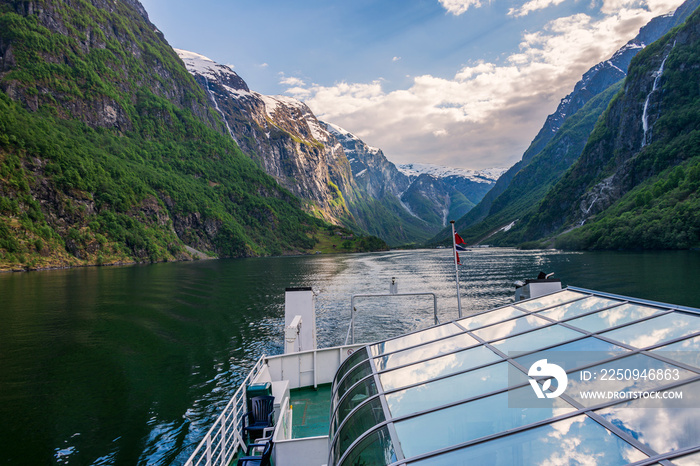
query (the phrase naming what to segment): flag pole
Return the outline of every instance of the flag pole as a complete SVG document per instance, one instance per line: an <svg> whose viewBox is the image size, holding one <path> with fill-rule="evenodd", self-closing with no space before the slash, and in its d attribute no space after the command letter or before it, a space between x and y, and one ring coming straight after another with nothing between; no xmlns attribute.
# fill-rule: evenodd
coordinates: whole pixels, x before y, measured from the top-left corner
<svg viewBox="0 0 700 466"><path fill-rule="evenodd" d="M458 314L459 318L462 318L462 311L461 304L460 289L459 272L457 255L455 235L455 221L451 220L452 233L453 251L453 257L455 265L456 275L456 288L457 294Z"/></svg>

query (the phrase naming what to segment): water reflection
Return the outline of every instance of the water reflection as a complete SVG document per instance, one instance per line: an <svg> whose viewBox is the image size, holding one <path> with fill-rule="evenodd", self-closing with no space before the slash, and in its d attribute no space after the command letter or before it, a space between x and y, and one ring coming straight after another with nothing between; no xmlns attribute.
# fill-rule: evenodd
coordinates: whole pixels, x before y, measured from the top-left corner
<svg viewBox="0 0 700 466"><path fill-rule="evenodd" d="M623 305L568 321L569 324L591 332L597 332L603 329L614 327L620 325L653 315L663 310L658 308L633 304L623 304Z"/></svg>
<svg viewBox="0 0 700 466"><path fill-rule="evenodd" d="M431 343L412 348L375 359L377 370L383 370L408 364L425 359L479 344L477 340L467 334L460 334Z"/></svg>
<svg viewBox="0 0 700 466"><path fill-rule="evenodd" d="M700 336L687 339L652 350L653 353L699 368L700 368Z"/></svg>
<svg viewBox="0 0 700 466"><path fill-rule="evenodd" d="M502 393L394 423L404 453L407 458L472 440L574 411L574 408L560 399L546 399L543 407L519 408L508 408L508 393ZM527 396L532 391L530 386L511 391L517 396Z"/></svg>
<svg viewBox="0 0 700 466"><path fill-rule="evenodd" d="M506 388L509 382L508 377L508 363L504 361L493 365L430 382L386 395L386 400L393 417L398 417L473 397ZM521 382L527 380L523 375Z"/></svg>
<svg viewBox="0 0 700 466"><path fill-rule="evenodd" d="M469 330L471 330L497 323L516 317L523 316L523 312L509 306L504 308L470 317L457 321L458 324Z"/></svg>
<svg viewBox="0 0 700 466"><path fill-rule="evenodd" d="M695 382L678 388L667 390L667 392L676 391L682 392L682 399L673 400L675 407L661 407L647 400L636 400L596 411L600 415L632 435L642 443L648 446L658 453L662 454L695 445L700 437L700 382Z"/></svg>
<svg viewBox="0 0 700 466"><path fill-rule="evenodd" d="M690 378L697 375L680 367L640 354L633 355L585 369L593 375L587 380L580 374L574 374L578 377L570 377L567 392L571 397L584 406L590 407L608 401L612 401L612 394L601 399L590 397L590 393L643 392L649 392L674 382ZM662 404L668 400L656 400L657 404Z"/></svg>
<svg viewBox="0 0 700 466"><path fill-rule="evenodd" d="M0 448L6 461L30 464L50 464L61 458L76 464L183 464L195 444L199 441L259 355L281 353L285 287L312 286L317 293L317 324L320 347L343 344L348 328L352 293L387 293L391 277L398 277L399 291L432 291L438 295L438 312L441 323L457 319L453 263L450 250L418 250L371 254L224 260L128 267L92 268L0 275L0 374L0 414L7 422L0 424ZM494 248L463 253L460 273L464 316L513 303L513 281L533 277L541 270L552 271L566 284L638 297L700 307L695 281L700 274L700 254L689 252L638 253L566 253L558 251L522 251ZM359 301L357 340L374 341L433 325L432 299L399 299L393 302Z"/></svg>
<svg viewBox="0 0 700 466"><path fill-rule="evenodd" d="M542 297L536 300L519 303L517 305L522 308L531 311L564 303L574 300L583 298L586 295L576 292L568 291L563 293L559 293L555 295Z"/></svg>
<svg viewBox="0 0 700 466"><path fill-rule="evenodd" d="M597 297L590 297L567 304L566 304L541 312L540 314L555 320L560 321L582 314L592 312L596 310L615 305L621 302Z"/></svg>
<svg viewBox="0 0 700 466"><path fill-rule="evenodd" d="M422 461L409 463L418 466L452 466L478 464L497 466L508 466L516 464L548 465L587 465L591 464L622 465L642 460L648 457L583 414L574 417L459 450Z"/></svg>
<svg viewBox="0 0 700 466"><path fill-rule="evenodd" d="M486 341L493 340L506 337L510 335L522 332L549 324L550 322L533 315L526 316L511 320L498 324L476 330L473 333Z"/></svg>
<svg viewBox="0 0 700 466"><path fill-rule="evenodd" d="M386 341L370 347L373 355L376 356L395 351L411 346L417 345L429 342L434 340L461 332L461 329L451 323L402 337Z"/></svg>
<svg viewBox="0 0 700 466"><path fill-rule="evenodd" d="M443 356L424 362L399 369L382 373L379 375L382 385L386 391L418 383L492 362L494 362L501 359L495 353L484 346L479 346L474 348Z"/></svg>
<svg viewBox="0 0 700 466"><path fill-rule="evenodd" d="M660 316L635 324L600 334L612 339L641 349L690 334L697 333L700 328L700 316L681 313L680 312Z"/></svg>

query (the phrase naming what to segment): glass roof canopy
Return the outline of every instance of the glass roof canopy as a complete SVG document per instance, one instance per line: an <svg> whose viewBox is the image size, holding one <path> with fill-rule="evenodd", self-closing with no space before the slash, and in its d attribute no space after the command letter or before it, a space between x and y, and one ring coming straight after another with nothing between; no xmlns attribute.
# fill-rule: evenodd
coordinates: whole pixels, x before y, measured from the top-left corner
<svg viewBox="0 0 700 466"><path fill-rule="evenodd" d="M329 464L339 466L372 464L433 466L469 464L599 464L672 465L700 464L700 311L571 287L553 294L519 302L359 349L340 366L332 387Z"/></svg>

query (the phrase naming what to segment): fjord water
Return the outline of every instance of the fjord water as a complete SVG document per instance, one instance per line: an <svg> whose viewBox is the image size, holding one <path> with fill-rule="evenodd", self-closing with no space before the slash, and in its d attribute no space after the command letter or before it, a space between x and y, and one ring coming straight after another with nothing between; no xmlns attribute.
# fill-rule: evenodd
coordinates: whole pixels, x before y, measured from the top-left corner
<svg viewBox="0 0 700 466"><path fill-rule="evenodd" d="M457 318L453 264L450 250L417 250L350 255L324 255L173 263L144 266L88 268L1 275L0 288L0 460L12 464L182 464L260 354L281 354L285 287L311 286L318 294L316 303L319 346L343 344L348 329L351 293L387 293L392 276L397 278L400 292L434 291L438 296L439 319L443 322ZM535 277L539 271L554 272L566 284L700 308L700 252L578 253L490 248L462 252L461 283L464 314L508 304L513 299L513 280ZM356 304L361 321L356 334L358 340L374 340L433 324L432 298L394 298L387 300L361 299Z"/></svg>

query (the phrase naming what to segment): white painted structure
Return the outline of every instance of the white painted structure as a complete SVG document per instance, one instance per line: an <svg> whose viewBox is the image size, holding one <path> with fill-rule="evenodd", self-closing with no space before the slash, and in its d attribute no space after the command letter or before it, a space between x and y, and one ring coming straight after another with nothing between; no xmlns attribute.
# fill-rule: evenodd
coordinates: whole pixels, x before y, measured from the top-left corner
<svg viewBox="0 0 700 466"><path fill-rule="evenodd" d="M296 352L316 349L315 295L310 287L306 288L286 288L285 293L285 354Z"/></svg>
<svg viewBox="0 0 700 466"><path fill-rule="evenodd" d="M519 281L515 283L516 290L515 293L515 300L516 302L527 299L535 298L561 290L561 280L549 278L552 274L543 279L526 280L525 282Z"/></svg>

